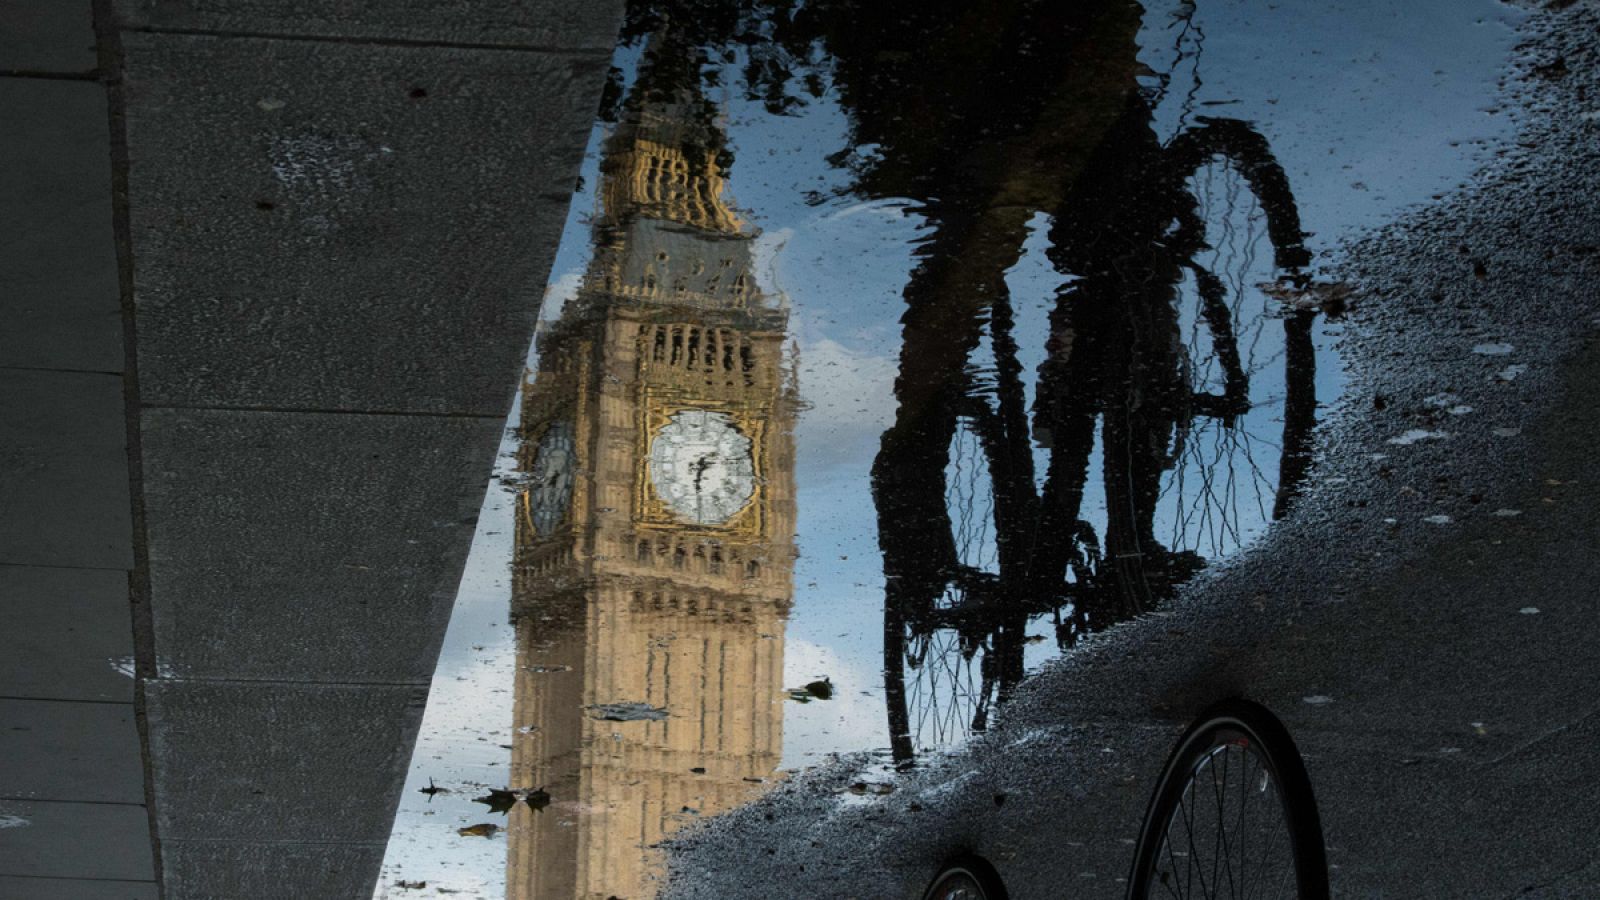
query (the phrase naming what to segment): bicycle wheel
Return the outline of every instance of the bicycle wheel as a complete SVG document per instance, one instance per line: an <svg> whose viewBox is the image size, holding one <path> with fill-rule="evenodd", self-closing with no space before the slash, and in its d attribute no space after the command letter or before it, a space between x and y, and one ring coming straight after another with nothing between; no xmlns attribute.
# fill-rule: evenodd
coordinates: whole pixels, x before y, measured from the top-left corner
<svg viewBox="0 0 1600 900"><path fill-rule="evenodd" d="M1186 733L1169 759L1148 809L1137 848L1129 892L1129 898L1290 898L1324 900L1329 896L1325 851L1314 796L1302 761L1285 727L1262 706L1236 698L1212 706Z"/></svg>
<svg viewBox="0 0 1600 900"><path fill-rule="evenodd" d="M991 865L981 858L973 856L964 856L951 861L936 877L924 895L924 900L1006 900L1007 894L997 873Z"/></svg>

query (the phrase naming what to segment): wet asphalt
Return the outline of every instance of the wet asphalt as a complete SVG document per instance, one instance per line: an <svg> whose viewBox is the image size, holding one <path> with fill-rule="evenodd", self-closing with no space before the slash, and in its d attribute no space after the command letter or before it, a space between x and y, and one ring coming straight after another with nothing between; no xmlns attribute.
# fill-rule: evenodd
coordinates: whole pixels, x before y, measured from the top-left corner
<svg viewBox="0 0 1600 900"><path fill-rule="evenodd" d="M1341 349L1350 385L1320 432L1313 480L1292 514L1249 552L1191 582L1165 611L1108 630L1023 685L995 729L964 751L935 759L895 780L893 792L864 802L849 786L884 779L860 756L801 774L751 806L696 829L675 843L669 896L917 898L948 857L973 851L995 863L1013 898L1121 896L1146 804L1167 754L1189 720L1218 698L1242 695L1267 705L1288 725L1304 756L1319 800L1335 895L1369 897L1575 897L1600 895L1600 727L1595 672L1600 670L1600 554L1600 467L1593 460L1600 433L1600 152L1600 2L1553 3L1524 26L1524 41L1506 65L1504 115L1517 116L1518 133L1463 190L1346 246L1338 272L1355 290Z"/></svg>

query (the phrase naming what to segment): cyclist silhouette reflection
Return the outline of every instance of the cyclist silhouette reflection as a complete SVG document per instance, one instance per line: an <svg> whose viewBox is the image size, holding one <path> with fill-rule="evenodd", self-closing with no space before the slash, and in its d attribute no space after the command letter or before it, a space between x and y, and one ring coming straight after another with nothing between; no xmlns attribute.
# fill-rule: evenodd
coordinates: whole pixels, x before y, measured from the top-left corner
<svg viewBox="0 0 1600 900"><path fill-rule="evenodd" d="M1201 118L1164 142L1152 125L1151 94L1137 82L1136 15L1124 4L1080 5L1069 10L1018 2L985 45L966 54L973 68L933 82L892 70L897 58L914 67L920 57L877 53L880 68L861 72L871 85L918 85L919 97L856 88L846 55L837 48L839 89L873 155L857 172L856 191L912 197L929 227L907 286L895 421L884 435L872 474L886 576L885 661L892 751L897 760L909 760L919 742L943 743L955 732L985 729L991 710L1022 678L1029 623L1048 616L1063 649L1087 631L1153 609L1207 562L1194 546L1164 545L1155 534L1164 481L1200 451L1190 445L1203 422L1224 436L1252 409L1251 384L1234 319L1243 290L1201 262L1211 248L1196 179L1220 165L1232 171L1259 206L1279 276L1291 291L1305 286L1309 260L1288 182L1262 137L1241 121ZM1305 472L1315 408L1311 310L1289 309L1283 312L1284 430L1271 506L1281 516ZM1021 259L1030 219L1049 214L1048 259L1063 281L1051 305L1046 353L1029 402L1006 274ZM1103 534L1090 525L1083 509L1097 444L1104 503ZM922 12L937 34L900 33L906 45L943 43L951 21ZM1234 462L1220 453L1200 465L1201 475ZM1231 510L1222 502L1201 514L1225 520Z"/></svg>
<svg viewBox="0 0 1600 900"><path fill-rule="evenodd" d="M1265 140L1247 122L1193 116L1193 97L1170 92L1180 63L1199 64L1193 2L1175 2L1173 72L1155 72L1140 61L1138 40L1147 11L1134 2L895 0L660 1L633 5L624 32L642 36L668 20L685 29L710 79L721 61L740 60L747 94L777 115L824 95L837 102L849 121L849 147L830 158L850 174L846 195L900 201L926 225L907 284L894 422L883 435L871 475L886 582L884 653L892 751L898 760L986 725L992 708L1023 678L1030 627L1049 620L1063 649L1091 630L1156 608L1199 569L1244 541L1240 507L1255 502L1262 520L1284 515L1308 467L1316 401L1307 251L1290 187ZM1048 334L1021 333L1007 279L1040 217L1048 217L1047 257L1061 285L1048 300ZM1246 284L1258 227L1271 245L1274 285L1264 291ZM1156 111L1166 102L1182 104L1177 126L1156 127ZM1260 434L1262 419L1276 417L1282 432ZM1256 460L1253 448L1267 445L1276 459ZM1021 360L1045 355L1030 374Z"/></svg>

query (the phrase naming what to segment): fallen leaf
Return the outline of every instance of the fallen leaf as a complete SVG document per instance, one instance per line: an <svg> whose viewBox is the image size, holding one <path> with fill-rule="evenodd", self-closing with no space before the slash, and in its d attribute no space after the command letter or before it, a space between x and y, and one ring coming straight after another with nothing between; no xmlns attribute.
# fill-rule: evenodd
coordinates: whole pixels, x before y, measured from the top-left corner
<svg viewBox="0 0 1600 900"><path fill-rule="evenodd" d="M507 814L521 797L514 791L503 789L490 789L488 794L481 797L473 798L472 802L487 804L491 813Z"/></svg>

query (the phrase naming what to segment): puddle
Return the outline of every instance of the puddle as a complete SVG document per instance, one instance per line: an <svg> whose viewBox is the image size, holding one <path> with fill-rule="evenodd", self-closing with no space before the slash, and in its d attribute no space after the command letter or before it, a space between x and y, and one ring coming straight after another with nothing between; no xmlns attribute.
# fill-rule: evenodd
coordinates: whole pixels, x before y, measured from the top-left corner
<svg viewBox="0 0 1600 900"><path fill-rule="evenodd" d="M847 752L871 752L879 768L845 796L863 803L892 790L893 768L959 745L997 720L1014 685L1093 631L1168 603L1178 585L1240 551L1294 507L1321 409L1340 393L1336 319L1353 295L1328 269L1339 240L1452 189L1470 172L1476 149L1507 127L1493 111L1495 64L1509 48L1513 13L1496 3L1432 0L1400 9L1373 1L1319 6L1176 3L999 4L951 11L938 4L751 4L715 17L644 4L630 17L542 311L540 328L452 619L376 896L651 897L661 868L656 843L682 826L749 801L791 772ZM1409 431L1396 444L1440 437Z"/></svg>

